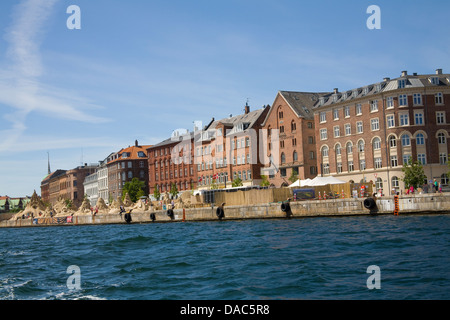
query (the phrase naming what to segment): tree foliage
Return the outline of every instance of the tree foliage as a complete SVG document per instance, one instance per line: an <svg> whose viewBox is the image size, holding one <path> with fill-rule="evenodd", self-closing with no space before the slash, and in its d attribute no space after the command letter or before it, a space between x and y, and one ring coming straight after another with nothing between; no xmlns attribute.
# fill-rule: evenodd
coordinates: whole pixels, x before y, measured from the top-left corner
<svg viewBox="0 0 450 320"><path fill-rule="evenodd" d="M403 180L405 184L406 189L407 188L412 185L415 189L422 186L426 180L427 178L424 172L422 164L418 161L416 161L412 162L411 160L407 163L409 164L404 164L402 170L404 174Z"/></svg>
<svg viewBox="0 0 450 320"><path fill-rule="evenodd" d="M159 188L157 185L154 190L153 195L156 201L157 199L157 202L160 198L161 194L159 190Z"/></svg>
<svg viewBox="0 0 450 320"><path fill-rule="evenodd" d="M298 174L296 170L294 169L292 169L291 175L289 179L288 180L292 183L296 182L298 179Z"/></svg>
<svg viewBox="0 0 450 320"><path fill-rule="evenodd" d="M242 180L238 177L236 177L232 182L232 187L238 187L243 186L243 184Z"/></svg>
<svg viewBox="0 0 450 320"><path fill-rule="evenodd" d="M171 186L170 193L172 196L172 198L176 198L175 197L178 193L178 189L176 184L174 183L172 183Z"/></svg>
<svg viewBox="0 0 450 320"><path fill-rule="evenodd" d="M270 183L267 176L265 175L261 175L262 179L262 181L260 185L260 186L265 187L271 186L270 185Z"/></svg>
<svg viewBox="0 0 450 320"><path fill-rule="evenodd" d="M130 181L125 183L123 189L122 193L124 198L127 193L128 193L132 202L136 202L138 201L140 197L145 196L145 191L144 193L145 186L145 182L138 179L138 178L134 178Z"/></svg>

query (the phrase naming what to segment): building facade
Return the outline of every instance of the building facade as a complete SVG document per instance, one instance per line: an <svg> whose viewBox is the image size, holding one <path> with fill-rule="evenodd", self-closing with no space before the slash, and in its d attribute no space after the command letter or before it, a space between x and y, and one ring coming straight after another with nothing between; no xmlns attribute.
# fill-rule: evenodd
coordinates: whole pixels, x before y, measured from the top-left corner
<svg viewBox="0 0 450 320"><path fill-rule="evenodd" d="M197 172L193 160L194 133L186 132L182 133L174 132L171 138L165 140L147 149L148 153L149 190L150 195L154 194L156 188L161 193L169 192L174 184L180 193L187 190L194 190L197 186Z"/></svg>
<svg viewBox="0 0 450 320"><path fill-rule="evenodd" d="M118 152L111 154L108 158L107 166L108 174L108 183L109 197L106 199L117 199L117 197L122 196L123 187L126 182L130 182L134 177L145 183L145 194L148 194L148 167L147 148L152 147L148 145L139 145L137 140L135 141L135 145L121 150Z"/></svg>
<svg viewBox="0 0 450 320"><path fill-rule="evenodd" d="M233 181L237 180L241 181L242 186L252 186L261 184L261 170L265 164L261 160L260 145L262 124L271 107L266 106L252 112L249 105L245 105L243 114L218 120L213 120L200 134L196 136L194 148L195 148L194 161L197 168L198 176L198 190L220 189L232 187Z"/></svg>
<svg viewBox="0 0 450 320"><path fill-rule="evenodd" d="M287 186L293 183L288 179L295 174L300 180L317 177L317 166L316 139L313 107L320 98L328 93L316 93L285 91L279 91L273 104L264 121L263 126L268 136L266 150L266 156L270 159L270 163L264 168L265 174L269 180L271 186L278 187Z"/></svg>
<svg viewBox="0 0 450 320"><path fill-rule="evenodd" d="M52 205L56 204L61 199L70 200L75 207L79 207L84 199L84 181L87 176L95 172L97 165L92 165L84 164L86 165L69 170L58 170L48 175L41 183L41 196L43 201Z"/></svg>
<svg viewBox="0 0 450 320"><path fill-rule="evenodd" d="M422 162L428 183L435 180L448 185L447 168L449 150L450 110L450 74L443 74L440 68L434 74L421 75L415 74L409 76L406 70L396 79L386 78L381 82L343 92L336 89L330 94L319 99L314 108L316 131L319 174L324 176L331 175L346 181L372 181L377 189L386 194L401 192L409 186L404 186L402 166L410 160Z"/></svg>

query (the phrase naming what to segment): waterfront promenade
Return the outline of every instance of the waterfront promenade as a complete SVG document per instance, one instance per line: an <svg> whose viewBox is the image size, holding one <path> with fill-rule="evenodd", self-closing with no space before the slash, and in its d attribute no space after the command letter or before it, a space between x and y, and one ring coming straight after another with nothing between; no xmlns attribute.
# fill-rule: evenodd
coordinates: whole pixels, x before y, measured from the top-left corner
<svg viewBox="0 0 450 320"><path fill-rule="evenodd" d="M281 202L247 206L225 206L225 217L221 220L268 219L275 219L319 217L359 216L377 215L393 215L396 208L395 197L383 197L376 199L376 208L367 209L364 204L365 198L358 198L304 201L290 202L290 212L283 211ZM4 228L53 226L70 225L68 226L85 225L114 224L125 224L123 217L118 214L104 214L100 215L75 216L52 218L24 219L1 221L0 226ZM218 221L216 214L217 206L192 209L174 209L172 217L168 216L166 211L132 211L132 223L161 223L199 221ZM409 196L399 196L398 201L398 214L435 214L450 213L450 193L434 193Z"/></svg>

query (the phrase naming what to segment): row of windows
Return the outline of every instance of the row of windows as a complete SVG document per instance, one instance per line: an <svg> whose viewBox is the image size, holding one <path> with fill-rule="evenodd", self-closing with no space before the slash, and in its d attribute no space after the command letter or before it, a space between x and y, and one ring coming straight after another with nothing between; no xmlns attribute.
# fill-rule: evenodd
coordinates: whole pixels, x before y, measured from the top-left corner
<svg viewBox="0 0 450 320"><path fill-rule="evenodd" d="M408 98L406 94L398 95L398 101L399 107L408 107ZM423 102L422 95L419 93L415 93L413 96L413 106L422 106ZM380 104L378 100L369 101L370 108L370 112L378 112ZM435 105L443 105L444 101L443 94L441 93L435 93ZM386 109L394 108L394 97L387 97L386 100ZM362 104L355 104L355 114L360 117L363 114L362 109ZM319 113L319 122L324 124L327 120L327 114L325 111ZM340 109L337 108L332 110L333 120L339 120L340 114ZM345 119L346 118L350 117L350 106L346 106L343 109Z"/></svg>
<svg viewBox="0 0 450 320"><path fill-rule="evenodd" d="M183 170L181 167L178 172L178 170L163 171L159 172L155 172L155 179L157 182L160 178L162 180L166 179L166 180L170 178L171 179L180 177L181 179L183 176ZM184 177L188 177L188 169L186 166L184 169ZM190 176L193 176L193 169L194 168L190 167Z"/></svg>
<svg viewBox="0 0 450 320"><path fill-rule="evenodd" d="M401 146L403 147L407 147L411 146L411 139L410 135L406 133L400 136ZM425 146L425 137L423 133L419 133L415 135L416 145ZM372 146L374 151L381 149L381 140L379 137L375 137L372 141ZM437 134L438 144L442 145L447 144L447 139L446 135L442 132ZM397 147L397 138L394 136L390 136L388 139L388 144L391 149ZM357 152L365 152L365 144L364 140L359 140L357 143ZM321 150L322 157L329 157L329 146L323 146ZM347 154L353 154L353 143L349 141L346 145ZM335 150L335 155L342 155L341 145L336 143Z"/></svg>
<svg viewBox="0 0 450 320"><path fill-rule="evenodd" d="M127 168L133 168L133 162L131 161L126 162L128 163L124 162L118 162L117 168L120 169L125 169L127 165ZM145 166L145 162L143 161L139 161L139 168L144 168Z"/></svg>
<svg viewBox="0 0 450 320"><path fill-rule="evenodd" d="M399 113L399 127L410 126L409 113ZM423 111L416 111L414 115L414 125L425 125L424 116ZM446 124L446 115L444 111L436 112L436 123L441 125ZM387 115L386 118L388 128L396 128L395 115ZM370 119L371 131L375 131L380 130L380 124L378 118L373 118L375 119ZM356 124L356 133L359 134L363 133L363 122L359 120ZM320 130L320 139L324 140L328 139L328 130L324 128ZM352 131L351 124L344 124L344 132L346 136L351 135ZM337 138L341 136L340 126L334 126L333 129L334 138Z"/></svg>

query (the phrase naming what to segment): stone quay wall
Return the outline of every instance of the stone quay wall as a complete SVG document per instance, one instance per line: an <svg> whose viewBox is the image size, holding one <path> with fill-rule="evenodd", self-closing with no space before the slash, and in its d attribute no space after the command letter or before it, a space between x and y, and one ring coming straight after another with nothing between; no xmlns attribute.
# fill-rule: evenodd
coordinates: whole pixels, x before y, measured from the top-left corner
<svg viewBox="0 0 450 320"><path fill-rule="evenodd" d="M291 211L290 218L323 217L354 216L364 216L376 214L385 215L394 214L395 206L394 197L385 197L376 199L377 208L369 210L364 207L364 198L354 199L337 199L290 202ZM450 193L436 194L438 193L409 196L400 196L398 201L399 215L406 214L437 214L450 213ZM132 223L147 223L205 221L218 221L216 214L217 206L191 209L176 209L172 218L168 216L166 211L142 212L132 212ZM0 222L0 227L14 228L19 227L36 227L60 225L90 225L113 224L124 224L124 218L116 214L74 216L68 222L61 221L61 218L45 219L8 220ZM288 215L281 209L282 202L247 206L225 206L225 220L264 219L285 219ZM154 214L154 222L151 218L152 213Z"/></svg>

